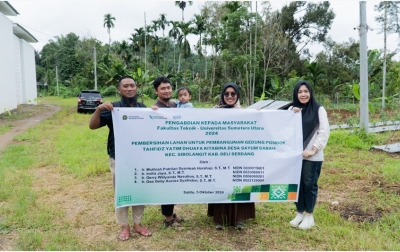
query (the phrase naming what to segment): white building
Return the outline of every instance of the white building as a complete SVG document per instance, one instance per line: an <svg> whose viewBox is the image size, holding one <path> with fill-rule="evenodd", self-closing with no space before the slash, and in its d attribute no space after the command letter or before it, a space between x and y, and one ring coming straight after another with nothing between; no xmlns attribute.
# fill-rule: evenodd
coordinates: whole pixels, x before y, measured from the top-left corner
<svg viewBox="0 0 400 252"><path fill-rule="evenodd" d="M13 22L5 16L15 16L19 14L7 1L0 1L0 114L16 108L20 104L37 104L36 74L35 57L34 48L28 43L34 43L39 42L32 35L21 26Z"/></svg>

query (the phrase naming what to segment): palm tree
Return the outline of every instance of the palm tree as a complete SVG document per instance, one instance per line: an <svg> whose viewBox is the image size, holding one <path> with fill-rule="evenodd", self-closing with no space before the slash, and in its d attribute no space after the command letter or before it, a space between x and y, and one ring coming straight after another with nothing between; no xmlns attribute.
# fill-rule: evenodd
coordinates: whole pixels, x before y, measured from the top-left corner
<svg viewBox="0 0 400 252"><path fill-rule="evenodd" d="M192 21L195 26L193 29L193 33L197 35L198 33L199 35L198 49L198 53L201 57L202 55L202 41L201 36L204 31L206 31L206 23L202 15L199 15L195 14L193 19L192 20Z"/></svg>
<svg viewBox="0 0 400 252"><path fill-rule="evenodd" d="M312 62L306 67L309 71L309 75L314 85L314 90L315 90L317 83L317 79L325 74L326 74L326 70L322 68L320 64L317 62Z"/></svg>
<svg viewBox="0 0 400 252"><path fill-rule="evenodd" d="M158 20L154 20L152 21L153 25L151 26L150 26L152 30L153 34L154 35L155 35L154 33L158 31L159 27L160 27L159 24Z"/></svg>
<svg viewBox="0 0 400 252"><path fill-rule="evenodd" d="M103 27L107 27L107 31L109 35L109 46L110 48L111 40L110 33L110 29L114 27L113 19L114 21L116 20L114 16L113 18L110 13L104 15L104 22Z"/></svg>
<svg viewBox="0 0 400 252"><path fill-rule="evenodd" d="M140 28L138 29L134 29L136 33L132 34L130 39L132 42L132 47L134 47L136 46L139 50L140 65L141 65L142 59L142 53L140 53L144 50L145 42L145 32L144 28Z"/></svg>
<svg viewBox="0 0 400 252"><path fill-rule="evenodd" d="M178 6L181 10L182 8L182 22L184 22L184 10L186 7L186 1L175 1L175 6ZM193 1L188 1L189 5L191 6L193 3Z"/></svg>
<svg viewBox="0 0 400 252"><path fill-rule="evenodd" d="M126 65L131 61L132 55L129 50L129 46L126 40L123 40L122 42L118 44L117 50L117 54L121 57L125 64Z"/></svg>
<svg viewBox="0 0 400 252"><path fill-rule="evenodd" d="M156 35L152 37L152 51L154 55L154 64L157 68L159 65L159 46L160 40L158 36Z"/></svg>
<svg viewBox="0 0 400 252"><path fill-rule="evenodd" d="M146 46L151 44L152 42L152 35L150 34L153 34L155 29L154 30L154 26L149 26L151 25L147 26L146 25L145 30Z"/></svg>
<svg viewBox="0 0 400 252"><path fill-rule="evenodd" d="M197 44L197 51L199 56L203 57L205 64L205 78L207 74L207 58L203 56L202 40L202 36L201 36L206 30L206 22L205 17L204 19L202 15L199 15L195 14L194 19L193 17L192 21L195 26L193 29L193 33L197 35L198 33L199 37L199 40ZM200 101L200 90L201 92L200 83L202 82L199 82L199 103Z"/></svg>
<svg viewBox="0 0 400 252"><path fill-rule="evenodd" d="M186 23L184 22L180 22L179 27L181 31L181 33L178 38L178 43L182 54L185 59L190 55L191 51L191 49L189 41L187 40L187 36L192 33L192 28L189 26L193 23L190 21ZM180 63L180 59L178 62L178 73L179 71ZM183 63L186 63L186 59L185 62Z"/></svg>
<svg viewBox="0 0 400 252"><path fill-rule="evenodd" d="M135 56L137 58L139 58L139 63L141 58L140 55L140 49L138 40L138 36L136 34L132 33L130 38L128 39L132 42L131 43L130 47L133 53L135 53ZM137 53L138 55L137 57L136 55Z"/></svg>
<svg viewBox="0 0 400 252"><path fill-rule="evenodd" d="M163 31L163 38L164 36L164 31L167 25L168 27L169 25L169 23L166 18L166 14L160 14L160 19L159 17L158 21L159 29L160 27Z"/></svg>
<svg viewBox="0 0 400 252"><path fill-rule="evenodd" d="M175 55L175 51L176 41L180 34L179 23L178 21L172 21L168 22L172 25L172 27L168 34L169 36L170 37L174 39L174 66L175 68L176 59Z"/></svg>
<svg viewBox="0 0 400 252"><path fill-rule="evenodd" d="M161 43L161 47L163 52L164 64L164 68L165 66L166 61L166 57L165 55L167 47L166 48L167 41L166 41L164 33L166 26L169 26L169 23L166 18L166 14L160 14L160 18L156 21L158 21L159 28L161 28L163 32L163 38Z"/></svg>

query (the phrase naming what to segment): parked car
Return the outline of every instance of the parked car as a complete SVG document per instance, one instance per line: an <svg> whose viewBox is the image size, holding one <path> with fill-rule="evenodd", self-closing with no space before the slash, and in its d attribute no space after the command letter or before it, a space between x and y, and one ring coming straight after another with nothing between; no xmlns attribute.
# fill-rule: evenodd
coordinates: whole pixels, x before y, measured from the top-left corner
<svg viewBox="0 0 400 252"><path fill-rule="evenodd" d="M83 90L76 96L78 97L77 110L78 113L85 111L93 111L97 108L96 107L102 104L102 96L99 91L91 90Z"/></svg>

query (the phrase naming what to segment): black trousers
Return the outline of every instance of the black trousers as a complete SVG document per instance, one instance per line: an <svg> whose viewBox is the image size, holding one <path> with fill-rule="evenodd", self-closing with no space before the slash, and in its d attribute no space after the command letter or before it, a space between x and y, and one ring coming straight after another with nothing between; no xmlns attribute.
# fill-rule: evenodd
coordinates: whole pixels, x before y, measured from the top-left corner
<svg viewBox="0 0 400 252"><path fill-rule="evenodd" d="M173 204L171 205L161 205L161 211L164 216L172 216L173 214L174 209L174 205Z"/></svg>

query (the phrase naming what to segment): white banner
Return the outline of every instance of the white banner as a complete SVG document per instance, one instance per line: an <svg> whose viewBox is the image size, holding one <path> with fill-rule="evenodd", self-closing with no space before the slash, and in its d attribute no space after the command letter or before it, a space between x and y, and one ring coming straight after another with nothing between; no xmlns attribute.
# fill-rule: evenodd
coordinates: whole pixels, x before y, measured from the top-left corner
<svg viewBox="0 0 400 252"><path fill-rule="evenodd" d="M242 202L297 201L302 161L302 132L301 113L283 110L227 109L159 109L155 111L149 108L115 108L112 112L116 150L116 192L115 203L116 207L135 205L164 204L219 203Z"/></svg>

